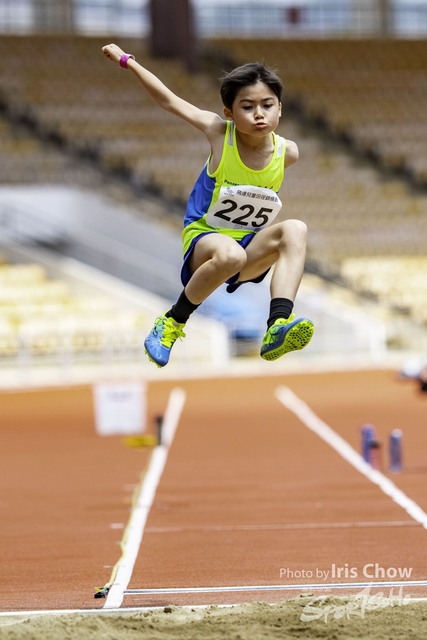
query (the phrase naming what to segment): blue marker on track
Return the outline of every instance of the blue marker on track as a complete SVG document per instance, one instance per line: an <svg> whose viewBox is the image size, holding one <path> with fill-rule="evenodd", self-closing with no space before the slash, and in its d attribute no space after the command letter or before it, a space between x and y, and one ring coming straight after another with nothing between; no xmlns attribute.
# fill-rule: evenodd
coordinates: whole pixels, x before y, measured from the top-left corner
<svg viewBox="0 0 427 640"><path fill-rule="evenodd" d="M390 463L389 470L391 472L398 472L402 471L402 431L399 429L395 429L390 433L389 448Z"/></svg>
<svg viewBox="0 0 427 640"><path fill-rule="evenodd" d="M371 464L371 448L372 443L376 440L376 436L375 427L370 424L366 424L361 427L361 433L362 443L361 441L362 455L363 459L368 463Z"/></svg>

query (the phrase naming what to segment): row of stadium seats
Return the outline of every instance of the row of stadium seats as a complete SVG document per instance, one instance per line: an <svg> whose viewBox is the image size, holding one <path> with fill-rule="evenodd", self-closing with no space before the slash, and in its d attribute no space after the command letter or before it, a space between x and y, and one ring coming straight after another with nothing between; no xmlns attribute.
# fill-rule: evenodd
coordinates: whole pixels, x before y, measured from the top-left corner
<svg viewBox="0 0 427 640"><path fill-rule="evenodd" d="M283 216L299 218L305 221L309 226L308 259L333 267L338 272L342 260L348 256L373 255L405 255L425 253L425 240L427 228L427 195L412 193L405 183L396 179L379 179L378 172L373 168L365 165L345 152L318 138L314 144L301 125L285 120L279 126L279 133L288 139L297 140L300 152L300 158L297 164L288 171L280 194L283 204Z"/></svg>
<svg viewBox="0 0 427 640"><path fill-rule="evenodd" d="M42 143L21 126L12 126L5 118L0 116L0 184L45 183L59 183L78 184L89 187L99 184L99 177L92 171L86 167L82 167L68 155L55 148L51 145Z"/></svg>
<svg viewBox="0 0 427 640"><path fill-rule="evenodd" d="M404 165L412 171L424 171L427 129L425 117L424 100L427 60L424 43L409 41L269 41L267 52L263 41L216 41L215 46L227 51L238 61L258 58L260 50L268 62L279 67L285 81L287 97L301 100L310 115L326 117L331 127L353 136L358 144L379 154L387 165L394 167ZM188 125L178 125L172 117L153 106L152 100L119 68L115 68L101 55L101 46L106 43L99 38L57 37L10 37L1 38L0 53L5 62L0 74L0 88L13 110L35 117L40 128L58 133L77 146L95 145L103 155L105 145L106 161L111 163L111 145L120 139L145 141L148 135L155 140L168 140L170 128L174 140L188 136ZM124 40L120 43L126 49L134 51L141 63L146 64L179 94L203 107L220 108L215 84L203 75L189 76L178 63L153 61L148 56L143 43L136 40ZM399 128L406 124L405 134Z"/></svg>
<svg viewBox="0 0 427 640"><path fill-rule="evenodd" d="M176 146L195 135L191 127L155 106L151 98L143 92L134 78L104 57L100 48L106 43L105 39L68 36L4 36L0 41L0 54L4 62L0 71L0 97L7 103L8 111L14 118L20 116L36 123L37 131L47 137L51 135L62 138L70 151L88 151L96 154L104 168L113 173L126 171L132 175L134 184L167 189L169 198L181 200L187 196L188 181L181 178L182 167L189 167L190 159L194 158L192 165L201 168L208 154L208 148L202 139L196 149L182 149L180 165L161 171L168 155L178 156ZM46 147L42 148L27 137L24 145L12 139L8 144L11 162L0 169L0 183L36 182L74 182L111 191L111 185L104 186L94 172L69 160L64 154ZM126 50L135 52L137 59L157 73L174 91L203 107L220 109L217 90L211 78L201 74L190 76L179 63L153 61L148 57L144 43L135 39L130 40L122 39L119 44ZM127 196L118 188L112 195L122 200ZM146 159L151 160L153 171L146 171ZM165 215L158 205L154 215ZM156 169L156 158L160 158L160 168ZM194 182L197 171L189 178ZM141 208L135 199L131 204ZM182 163L182 153L186 154Z"/></svg>
<svg viewBox="0 0 427 640"><path fill-rule="evenodd" d="M0 360L25 354L32 356L64 356L65 352L75 355L83 354L88 356L100 353L108 354L112 350L118 351L125 350L140 354L144 337L147 329L144 317L138 312L116 310L107 298L77 297L72 294L66 282L48 280L43 267L35 264L9 265L2 263L0 267Z"/></svg>
<svg viewBox="0 0 427 640"><path fill-rule="evenodd" d="M113 171L127 169L136 184L160 186L170 197L185 200L208 154L207 142L187 125L155 106L150 97L138 87L137 81L102 56L101 47L106 42L99 38L57 37L39 37L23 38L10 36L0 40L0 51L6 62L0 74L0 87L14 109L33 115L41 129L62 135L72 148L96 150L106 168ZM375 87L381 87L381 74L389 73L393 78L407 68L415 54L422 65L425 57L417 43L397 42L390 43L364 42L305 42L273 41L268 44L267 61L278 65L284 77L287 92L299 96L320 113L325 109L346 108L364 112L352 126L361 129L360 145L371 146L377 134L368 102ZM124 39L120 44L156 73L179 94L201 106L221 112L217 88L214 82L202 75L189 76L178 63L150 60L142 42ZM393 167L401 163L401 153L412 153L412 162L421 171L426 161L423 131L427 134L427 123L423 130L408 122L404 137L393 134L384 124L388 112L401 110L401 103L387 99L380 105L378 130L384 136L375 143L375 152L386 154ZM39 169L47 176L53 164L61 175L73 173L65 161L45 153L43 161L35 162L31 144L26 142L19 159L4 176L8 179L23 173L15 170L20 160L33 181ZM215 45L229 51L239 60L255 59L266 47L254 41L235 42L223 41ZM338 162L331 153L323 153L321 162L333 165L336 185L348 182L360 183L362 173L353 176L354 170L346 164L338 175ZM319 150L307 140L305 161L318 163ZM417 108L421 101L411 100L412 108ZM359 187L349 188L350 193L357 194ZM325 107L322 101L329 98L331 102ZM389 77L385 86L393 86ZM410 113L405 101L405 114ZM319 174L319 185L324 176ZM20 64L16 64L18 53Z"/></svg>
<svg viewBox="0 0 427 640"><path fill-rule="evenodd" d="M356 289L361 292L374 294L379 300L396 309L410 314L413 319L420 324L427 324L427 279L425 275L427 271L427 258L423 256L391 256L387 257L352 258L345 259L342 264L342 273L347 280Z"/></svg>

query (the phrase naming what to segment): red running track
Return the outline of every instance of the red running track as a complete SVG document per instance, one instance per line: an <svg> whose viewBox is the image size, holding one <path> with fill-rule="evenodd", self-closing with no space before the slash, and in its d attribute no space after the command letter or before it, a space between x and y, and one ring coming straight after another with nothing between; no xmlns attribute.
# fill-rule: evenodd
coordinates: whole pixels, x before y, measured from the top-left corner
<svg viewBox="0 0 427 640"><path fill-rule="evenodd" d="M284 384L311 407L313 411L358 451L360 426L367 422L374 424L384 445L391 430L400 427L404 433L405 472L389 478L426 512L427 434L425 427L427 399L410 384L399 382L389 370L254 378L232 378L178 382L188 395L173 444L151 509L129 588L285 585L323 581L349 583L367 581L362 568L377 563L381 568L411 568L410 580L427 580L423 553L427 531L365 477L361 475L277 400L274 389ZM129 515L131 495L148 460L149 451L125 448L119 437L100 438L95 431L90 387L0 394L2 521L1 531L3 555L2 610L68 609L102 607L106 601L93 599L93 587L105 585L120 554L119 544ZM124 596L123 606L238 602L256 600L279 601L296 594L289 591L267 592ZM154 415L164 412L174 382L151 382L148 393L148 425L154 424ZM333 565L343 569L341 578L331 576ZM426 589L410 589L411 595L426 595ZM346 579L345 568L354 573Z"/></svg>

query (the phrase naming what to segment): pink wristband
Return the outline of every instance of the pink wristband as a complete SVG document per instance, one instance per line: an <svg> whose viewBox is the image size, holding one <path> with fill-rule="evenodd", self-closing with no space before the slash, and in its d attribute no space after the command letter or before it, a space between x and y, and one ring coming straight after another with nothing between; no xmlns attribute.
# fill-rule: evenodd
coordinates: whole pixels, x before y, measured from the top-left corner
<svg viewBox="0 0 427 640"><path fill-rule="evenodd" d="M131 58L134 60L135 60L135 56L131 54L123 54L120 59L120 61L119 63L121 68L127 69L127 63L130 57Z"/></svg>

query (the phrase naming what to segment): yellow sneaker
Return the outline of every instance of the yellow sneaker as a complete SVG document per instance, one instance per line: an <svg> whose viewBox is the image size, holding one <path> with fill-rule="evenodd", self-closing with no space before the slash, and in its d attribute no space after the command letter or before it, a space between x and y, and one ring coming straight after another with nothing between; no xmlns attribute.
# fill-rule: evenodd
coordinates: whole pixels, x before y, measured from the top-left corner
<svg viewBox="0 0 427 640"><path fill-rule="evenodd" d="M312 321L306 318L294 320L295 317L293 313L290 318L286 319L281 318L276 320L269 328L264 336L260 352L261 357L266 360L274 360L291 351L303 349L310 341L314 332L314 327Z"/></svg>

